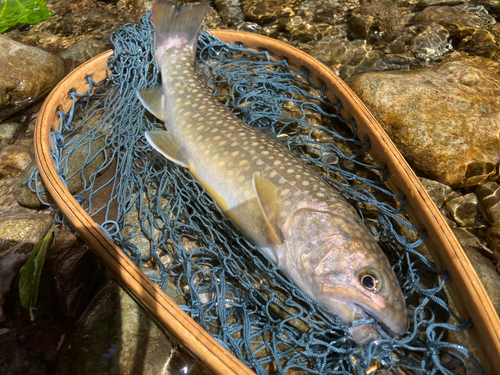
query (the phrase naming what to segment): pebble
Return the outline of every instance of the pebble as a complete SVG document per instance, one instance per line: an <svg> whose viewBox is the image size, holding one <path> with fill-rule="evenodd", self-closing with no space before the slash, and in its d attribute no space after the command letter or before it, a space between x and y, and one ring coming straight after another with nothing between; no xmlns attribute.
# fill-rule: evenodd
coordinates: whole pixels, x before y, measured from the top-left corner
<svg viewBox="0 0 500 375"><path fill-rule="evenodd" d="M478 201L477 197L474 193L470 193L463 196L460 196L446 201L445 205L454 221L461 227L472 227L475 219L477 215L477 207Z"/></svg>
<svg viewBox="0 0 500 375"><path fill-rule="evenodd" d="M482 213L487 220L491 223L498 222L500 223L500 186L495 182L491 181L477 187L475 191L479 201L479 208Z"/></svg>
<svg viewBox="0 0 500 375"><path fill-rule="evenodd" d="M10 140L15 134L19 126L19 124L15 122L7 122L5 123L0 123L0 138L7 140Z"/></svg>

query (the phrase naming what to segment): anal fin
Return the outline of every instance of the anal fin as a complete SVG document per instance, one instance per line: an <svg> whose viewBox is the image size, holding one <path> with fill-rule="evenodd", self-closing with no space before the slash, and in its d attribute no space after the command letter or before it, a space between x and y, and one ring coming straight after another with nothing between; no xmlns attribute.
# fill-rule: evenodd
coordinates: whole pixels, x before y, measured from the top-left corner
<svg viewBox="0 0 500 375"><path fill-rule="evenodd" d="M283 236L280 230L277 226L276 187L273 183L266 179L262 178L255 173L253 175L253 185L261 211L263 215L273 241L277 245L283 244Z"/></svg>
<svg viewBox="0 0 500 375"><path fill-rule="evenodd" d="M164 121L164 96L162 87L163 86L159 85L153 88L145 89L141 89L136 92L138 98L146 109L152 114L158 118L162 121Z"/></svg>
<svg viewBox="0 0 500 375"><path fill-rule="evenodd" d="M189 167L189 161L182 147L178 141L176 136L173 132L163 131L149 131L145 133L147 141L151 144L151 146L163 155L168 159L175 163L185 167Z"/></svg>

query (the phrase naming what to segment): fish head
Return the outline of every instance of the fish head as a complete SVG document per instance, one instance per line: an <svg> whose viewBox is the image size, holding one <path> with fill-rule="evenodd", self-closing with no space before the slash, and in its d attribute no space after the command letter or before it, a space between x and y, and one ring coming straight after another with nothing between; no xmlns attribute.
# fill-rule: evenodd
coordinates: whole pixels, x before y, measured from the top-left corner
<svg viewBox="0 0 500 375"><path fill-rule="evenodd" d="M343 322L351 323L356 320L369 317L375 318L387 332L398 337L407 331L409 323L404 297L394 272L386 256L360 219L347 217L330 212L303 210L293 215L284 232L288 266L292 278L309 294L324 307L335 312Z"/></svg>

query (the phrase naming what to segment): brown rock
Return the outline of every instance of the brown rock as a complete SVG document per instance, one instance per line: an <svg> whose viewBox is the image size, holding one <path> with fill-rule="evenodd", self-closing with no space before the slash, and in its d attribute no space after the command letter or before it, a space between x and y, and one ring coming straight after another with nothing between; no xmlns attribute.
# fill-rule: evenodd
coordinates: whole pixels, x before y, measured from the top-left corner
<svg viewBox="0 0 500 375"><path fill-rule="evenodd" d="M500 138L500 113L498 109L500 105L500 63L480 57L469 57L458 61L452 61L431 67L412 71L382 72L367 73L347 79L348 83L378 119L385 130L411 164L427 174L432 178L443 182L452 187L458 187L478 185L497 178L498 174L496 167L500 160Z"/></svg>
<svg viewBox="0 0 500 375"><path fill-rule="evenodd" d="M2 149L0 153L0 176L5 177L3 176L11 175L16 176L30 164L34 159L33 146L31 142L16 142L15 144L7 146Z"/></svg>
<svg viewBox="0 0 500 375"><path fill-rule="evenodd" d="M429 194L431 198L439 209L441 209L446 201L450 199L458 196L458 194L454 192L452 188L448 186L437 181L424 178L419 178L421 183Z"/></svg>
<svg viewBox="0 0 500 375"><path fill-rule="evenodd" d="M493 182L488 182L474 189L479 201L479 207L482 213L489 222L496 222L500 223L500 187L497 183Z"/></svg>
<svg viewBox="0 0 500 375"><path fill-rule="evenodd" d="M64 64L60 58L37 48L28 46L14 41L8 37L0 35L0 120L5 118L34 102L48 93L64 76Z"/></svg>
<svg viewBox="0 0 500 375"><path fill-rule="evenodd" d="M90 59L108 50L104 43L99 39L92 37L87 37L75 43L59 54L60 58L72 60L74 69L80 65Z"/></svg>
<svg viewBox="0 0 500 375"><path fill-rule="evenodd" d="M464 227L472 227L477 214L477 202L478 204L477 196L473 193L469 193L469 194L451 199L446 202L446 207L450 213L452 218L459 226Z"/></svg>
<svg viewBox="0 0 500 375"><path fill-rule="evenodd" d="M301 1L295 0L241 0L243 13L248 20L260 23L275 21L279 17L289 17L294 16Z"/></svg>
<svg viewBox="0 0 500 375"><path fill-rule="evenodd" d="M477 237L468 231L460 228L452 228L453 232L462 246L465 252L487 292L498 314L500 314L500 277L496 271L492 262L488 259L481 255L479 251L482 247Z"/></svg>
<svg viewBox="0 0 500 375"><path fill-rule="evenodd" d="M101 373L118 374L155 374L162 373L167 364L173 345L171 339L164 335L141 307L120 287L113 282L103 288L96 296L80 319L72 332L65 341L61 349L55 374L97 374Z"/></svg>

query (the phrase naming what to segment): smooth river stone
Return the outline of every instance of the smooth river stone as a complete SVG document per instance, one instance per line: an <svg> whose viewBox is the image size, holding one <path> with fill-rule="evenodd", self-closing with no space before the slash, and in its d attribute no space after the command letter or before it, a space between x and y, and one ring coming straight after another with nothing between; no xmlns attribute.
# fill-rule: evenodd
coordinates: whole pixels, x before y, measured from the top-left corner
<svg viewBox="0 0 500 375"><path fill-rule="evenodd" d="M347 79L347 83L368 107L402 153L413 166L426 173L429 177L440 181L454 188L478 185L498 177L497 166L500 160L500 111L500 63L482 57L467 57L462 59L412 71L399 71L366 73Z"/></svg>
<svg viewBox="0 0 500 375"><path fill-rule="evenodd" d="M22 44L0 34L0 121L32 103L49 93L49 91L64 77L64 63L60 58L40 49Z"/></svg>

